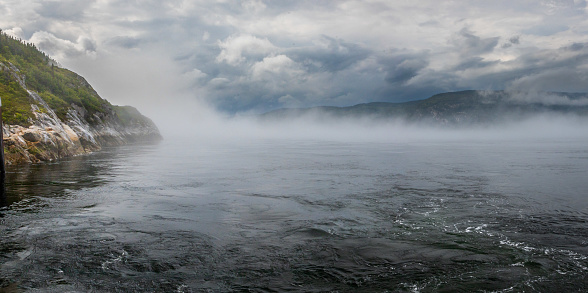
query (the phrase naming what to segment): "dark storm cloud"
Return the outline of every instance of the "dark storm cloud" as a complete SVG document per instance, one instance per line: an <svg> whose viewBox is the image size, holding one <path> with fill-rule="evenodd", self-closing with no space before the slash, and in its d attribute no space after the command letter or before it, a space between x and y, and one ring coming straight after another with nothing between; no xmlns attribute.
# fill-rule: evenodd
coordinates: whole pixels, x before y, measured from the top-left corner
<svg viewBox="0 0 588 293"><path fill-rule="evenodd" d="M510 43L513 44L517 45L520 44L520 36L513 36L515 37L511 37L509 40Z"/></svg>
<svg viewBox="0 0 588 293"><path fill-rule="evenodd" d="M483 38L477 36L467 28L463 28L458 34L455 40L455 45L460 51L463 55L468 56L477 55L492 52L497 45L499 41L499 37Z"/></svg>
<svg viewBox="0 0 588 293"><path fill-rule="evenodd" d="M577 43L555 50L545 51L541 51L521 57L516 62L521 69L514 72L518 75L511 79L511 87L519 89L532 89L550 91L565 91L588 92L588 72L586 68L588 65L588 48L586 43Z"/></svg>
<svg viewBox="0 0 588 293"><path fill-rule="evenodd" d="M487 59L479 56L496 51L499 37L483 38L468 30L462 30L457 34L463 38L454 45L462 58L458 58L451 67L436 69L430 67L431 52L427 51L415 52L407 49L392 50L385 54L374 52L352 43L323 37L323 46L309 46L302 49L292 49L280 51L304 67L304 82L292 80L291 87L269 89L266 85L251 79L244 83L234 82L247 75L247 68L243 66L221 66L204 62L205 57L216 53L213 47L210 52L201 56L199 64L209 64L202 67L213 76L226 78L221 86L216 86L216 91L212 100L219 108L231 111L252 110L262 111L284 106L282 102L286 96L301 101L301 105L346 105L372 101L388 101L392 102L426 98L439 92L472 89L538 88L544 90L565 91L566 88L578 91L588 91L585 70L580 68L587 63L588 57L584 43L577 43L554 50L530 50L513 60L503 61L496 59ZM318 100L309 98L309 88L320 84L321 73L337 73L337 78L327 78L330 87ZM352 65L367 60L378 60L360 71ZM519 37L512 37L507 41L512 44L520 43ZM511 69L497 71L493 68L504 66ZM461 74L467 70L474 70L474 74Z"/></svg>
<svg viewBox="0 0 588 293"><path fill-rule="evenodd" d="M529 49L515 59L507 61L495 60L487 60L479 56L458 59L456 65L441 71L419 66L409 67L410 70L396 72L390 69L395 69L395 65L411 59L398 59L389 64L386 77L386 81L401 81L410 79L412 83L390 82L386 88L380 92L379 99L384 101L407 100L427 97L439 92L469 89L507 89L516 90L588 92L588 43L575 43L570 45L555 49ZM465 70L475 70L472 74L460 74ZM427 56L420 56L413 60L426 60ZM490 49L467 51L487 52ZM519 39L511 39L515 44Z"/></svg>
<svg viewBox="0 0 588 293"><path fill-rule="evenodd" d="M321 40L325 45L291 49L286 51L286 54L296 61L306 65L310 71L325 71L334 72L344 70L356 63L366 58L372 54L370 50L359 45L322 35Z"/></svg>
<svg viewBox="0 0 588 293"><path fill-rule="evenodd" d="M463 82L469 84L472 88L503 89L529 90L540 91L557 91L588 92L588 71L585 69L588 65L588 47L582 43L577 43L573 45L551 50L543 50L529 51L514 60L495 63L511 69L496 71L496 70L476 76L472 78L464 78Z"/></svg>
<svg viewBox="0 0 588 293"><path fill-rule="evenodd" d="M584 49L586 45L586 44L579 43L575 43L571 45L568 48L569 50L574 51L580 51Z"/></svg>
<svg viewBox="0 0 588 293"><path fill-rule="evenodd" d="M418 73L428 65L428 62L425 55L417 55L415 56L400 56L395 58L391 58L391 60L384 60L381 62L385 64L386 70L385 81L389 83L396 84L403 84L410 80L418 75Z"/></svg>
<svg viewBox="0 0 588 293"><path fill-rule="evenodd" d="M498 64L500 62L498 61L487 61L483 58L479 57L470 57L464 59L458 64L453 69L457 71L461 71L474 68L482 68Z"/></svg>
<svg viewBox="0 0 588 293"><path fill-rule="evenodd" d="M540 70L555 68L578 68L583 65L588 65L588 43L573 43L575 44L552 50L541 50L523 55L517 59L520 67L535 70L539 69Z"/></svg>
<svg viewBox="0 0 588 293"><path fill-rule="evenodd" d="M514 36L510 38L509 38L507 42L502 45L503 50L504 49L509 48L515 45L519 45L520 43L520 36Z"/></svg>
<svg viewBox="0 0 588 293"><path fill-rule="evenodd" d="M537 91L560 92L588 92L588 75L585 70L565 68L554 68L537 73L523 76L512 82L511 89L528 91L530 89Z"/></svg>

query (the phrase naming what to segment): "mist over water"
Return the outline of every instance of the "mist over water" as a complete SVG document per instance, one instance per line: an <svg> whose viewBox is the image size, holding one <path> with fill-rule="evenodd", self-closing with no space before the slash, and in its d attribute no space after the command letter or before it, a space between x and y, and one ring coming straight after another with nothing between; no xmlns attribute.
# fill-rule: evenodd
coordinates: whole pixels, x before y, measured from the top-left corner
<svg viewBox="0 0 588 293"><path fill-rule="evenodd" d="M513 124L454 128L360 119L325 119L320 117L264 122L251 115L227 117L202 108L192 115L180 110L165 123L154 117L166 139L159 144L113 147L94 154L44 164L8 167L5 206L0 211L0 287L7 292L139 292L267 292L271 291L318 292L574 292L588 289L585 276L588 272L586 173L588 169L588 136L584 119L540 116Z"/></svg>
<svg viewBox="0 0 588 293"><path fill-rule="evenodd" d="M165 137L201 140L201 139L222 141L229 140L287 139L300 140L327 140L346 142L405 142L426 141L430 142L453 141L479 141L510 140L523 141L527 139L536 140L585 139L588 135L585 130L588 125L588 119L582 116L564 115L557 113L541 113L521 118L506 115L495 123L477 124L446 125L441 122L408 122L403 119L363 117L336 117L319 110L298 117L278 119L266 119L255 113L224 114L213 110L209 105L193 102L183 106L173 106L164 113L154 114L154 119Z"/></svg>

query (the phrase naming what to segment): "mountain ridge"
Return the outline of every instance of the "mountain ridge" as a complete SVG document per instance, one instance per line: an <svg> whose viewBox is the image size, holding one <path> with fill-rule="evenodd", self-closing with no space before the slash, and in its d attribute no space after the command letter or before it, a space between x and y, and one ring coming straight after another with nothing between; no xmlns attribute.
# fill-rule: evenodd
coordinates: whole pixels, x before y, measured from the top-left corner
<svg viewBox="0 0 588 293"><path fill-rule="evenodd" d="M426 99L395 103L387 102L377 102L363 103L345 107L323 106L304 108L284 108L271 111L258 115L263 120L276 120L290 118L300 118L304 116L312 116L320 118L372 118L378 120L386 120L395 119L411 123L430 123L440 125L472 125L498 123L506 120L513 121L524 119L538 114L558 114L588 117L588 93L548 92L498 91L466 90L436 94Z"/></svg>

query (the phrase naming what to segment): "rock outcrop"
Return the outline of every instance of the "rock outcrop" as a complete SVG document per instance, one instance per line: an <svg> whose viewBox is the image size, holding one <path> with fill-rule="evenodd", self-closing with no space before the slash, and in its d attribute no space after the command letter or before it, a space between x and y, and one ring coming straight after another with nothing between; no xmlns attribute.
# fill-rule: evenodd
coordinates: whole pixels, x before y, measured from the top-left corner
<svg viewBox="0 0 588 293"><path fill-rule="evenodd" d="M4 138L5 158L7 164L34 163L90 153L99 150L103 147L120 145L137 142L161 140L161 136L155 124L148 118L139 114L137 110L129 106L121 107L116 106L94 117L94 121L101 121L90 125L80 112L73 107L68 112L66 121L60 120L52 109L34 91L29 91L30 96L37 102L43 106L43 110L36 104L30 104L36 119L31 119L31 125L27 127L19 125L3 125L2 129ZM119 109L120 113L130 113L132 118L124 124L114 109Z"/></svg>
<svg viewBox="0 0 588 293"><path fill-rule="evenodd" d="M135 108L128 106L113 106L105 103L103 111L94 113L90 123L85 116L89 114L84 109L74 104L68 109L65 121L61 120L50 106L34 91L27 90L32 102L30 106L35 119L29 119L30 126L26 127L21 125L3 125L3 133L6 164L35 163L95 152L106 146L114 146L137 142L162 140L162 138L155 124L149 119L138 112ZM3 70L11 70L4 66ZM23 80L21 86L26 87Z"/></svg>

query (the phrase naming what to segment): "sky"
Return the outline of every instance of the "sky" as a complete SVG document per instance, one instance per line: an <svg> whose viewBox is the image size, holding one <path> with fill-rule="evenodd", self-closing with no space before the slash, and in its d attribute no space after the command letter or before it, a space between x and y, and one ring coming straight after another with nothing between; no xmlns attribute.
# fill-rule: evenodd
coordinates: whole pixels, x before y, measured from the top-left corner
<svg viewBox="0 0 588 293"><path fill-rule="evenodd" d="M167 110L169 115L180 109L189 115L205 115L197 110L190 112L186 108L209 107L222 113L259 113L282 107L346 106L375 101L398 102L427 98L437 93L468 89L495 90L588 92L588 6L585 0L495 0L491 1L383 0L294 1L248 0L244 1L160 0L0 0L0 30L35 44L65 67L85 77L102 97L114 104L133 105L149 116Z"/></svg>

